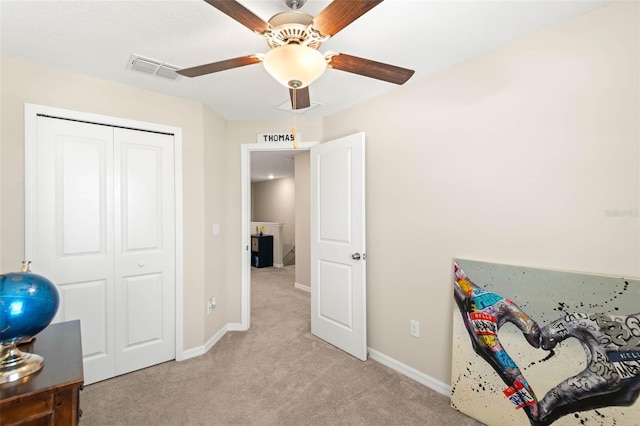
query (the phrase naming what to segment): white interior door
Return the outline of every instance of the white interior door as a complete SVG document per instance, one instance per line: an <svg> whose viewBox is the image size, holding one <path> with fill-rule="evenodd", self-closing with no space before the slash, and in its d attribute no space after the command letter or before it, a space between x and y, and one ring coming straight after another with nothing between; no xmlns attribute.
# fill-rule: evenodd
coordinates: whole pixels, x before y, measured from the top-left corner
<svg viewBox="0 0 640 426"><path fill-rule="evenodd" d="M175 358L174 331L175 308L174 290L175 286L175 238L173 144L173 136L134 130L114 128L114 154L115 264L115 300L116 374L122 374Z"/></svg>
<svg viewBox="0 0 640 426"><path fill-rule="evenodd" d="M365 203L364 132L317 145L311 148L311 297L311 329L313 334L361 360L367 359L366 323L366 270L365 237Z"/></svg>
<svg viewBox="0 0 640 426"><path fill-rule="evenodd" d="M62 301L55 322L77 319L81 321L85 384L175 358L175 233L172 136L122 129L82 122L38 116L35 161L35 201L31 247L27 248L33 262L33 270L50 278L58 287Z"/></svg>
<svg viewBox="0 0 640 426"><path fill-rule="evenodd" d="M35 243L32 251L33 271L45 275L56 284L62 301L54 322L80 319L81 323L84 373L88 382L112 376L115 371L114 340L114 301L112 288L114 280L113 256L114 252L113 221L113 128L79 122L42 117L37 118L36 192Z"/></svg>

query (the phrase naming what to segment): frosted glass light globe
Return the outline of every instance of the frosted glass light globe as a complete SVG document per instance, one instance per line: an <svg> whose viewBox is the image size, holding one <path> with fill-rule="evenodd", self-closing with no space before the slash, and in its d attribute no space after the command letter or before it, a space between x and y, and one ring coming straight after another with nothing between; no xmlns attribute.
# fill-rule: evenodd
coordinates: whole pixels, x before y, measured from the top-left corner
<svg viewBox="0 0 640 426"><path fill-rule="evenodd" d="M288 44L280 47L273 48L266 53L262 62L266 70L278 81L286 87L293 88L302 88L307 86L322 75L325 70L327 65L323 55L318 51L307 46L292 44Z"/></svg>

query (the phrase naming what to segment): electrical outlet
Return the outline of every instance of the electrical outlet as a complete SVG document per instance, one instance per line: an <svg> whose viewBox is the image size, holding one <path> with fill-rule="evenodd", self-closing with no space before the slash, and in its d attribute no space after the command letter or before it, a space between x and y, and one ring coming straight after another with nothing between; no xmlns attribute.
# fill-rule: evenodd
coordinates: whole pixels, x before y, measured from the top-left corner
<svg viewBox="0 0 640 426"><path fill-rule="evenodd" d="M415 320L411 320L410 323L410 332L411 336L418 337L420 336L419 323L419 322Z"/></svg>
<svg viewBox="0 0 640 426"><path fill-rule="evenodd" d="M211 297L207 302L207 315L210 315L212 312L216 307L216 302L215 297Z"/></svg>

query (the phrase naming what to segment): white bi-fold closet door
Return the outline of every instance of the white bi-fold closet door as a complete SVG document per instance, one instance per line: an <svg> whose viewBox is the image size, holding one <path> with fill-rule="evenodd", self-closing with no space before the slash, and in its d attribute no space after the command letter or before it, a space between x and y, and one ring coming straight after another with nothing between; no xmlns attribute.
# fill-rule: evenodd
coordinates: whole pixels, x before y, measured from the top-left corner
<svg viewBox="0 0 640 426"><path fill-rule="evenodd" d="M44 274L57 285L61 298L60 308L54 322L81 319L85 383L91 383L175 358L175 262L176 236L174 162L174 135L164 134L42 116L38 116L35 161L35 195L32 258L34 272Z"/></svg>

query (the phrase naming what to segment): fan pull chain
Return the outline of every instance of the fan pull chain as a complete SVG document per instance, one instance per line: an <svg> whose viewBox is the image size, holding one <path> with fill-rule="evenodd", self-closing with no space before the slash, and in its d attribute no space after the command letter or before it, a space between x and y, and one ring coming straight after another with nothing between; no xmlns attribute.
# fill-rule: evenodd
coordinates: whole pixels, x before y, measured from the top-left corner
<svg viewBox="0 0 640 426"><path fill-rule="evenodd" d="M292 130L292 134L294 138L293 141L293 148L296 149L297 149L298 145L298 143L296 135L296 127L293 127Z"/></svg>

